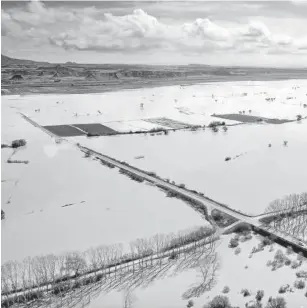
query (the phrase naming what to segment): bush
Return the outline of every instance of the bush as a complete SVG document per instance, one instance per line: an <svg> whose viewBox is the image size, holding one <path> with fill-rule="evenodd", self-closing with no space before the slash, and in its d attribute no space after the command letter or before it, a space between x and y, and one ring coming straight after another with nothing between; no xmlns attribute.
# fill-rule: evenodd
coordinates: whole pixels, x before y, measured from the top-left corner
<svg viewBox="0 0 307 308"><path fill-rule="evenodd" d="M27 140L21 139L17 140L12 141L12 148L17 148L23 146L25 146L27 142L25 141Z"/></svg>
<svg viewBox="0 0 307 308"><path fill-rule="evenodd" d="M215 121L213 121L209 123L208 127L213 128L211 127L221 126L225 126L225 122Z"/></svg>
<svg viewBox="0 0 307 308"><path fill-rule="evenodd" d="M237 255L240 254L241 250L241 248L237 247L235 250L235 254Z"/></svg>
<svg viewBox="0 0 307 308"><path fill-rule="evenodd" d="M286 254L289 255L293 253L293 248L290 246L288 246L286 250Z"/></svg>
<svg viewBox="0 0 307 308"><path fill-rule="evenodd" d="M229 301L228 297L219 295L217 296L216 296L204 307L209 308L231 308L231 305Z"/></svg>
<svg viewBox="0 0 307 308"><path fill-rule="evenodd" d="M1 220L5 219L5 213L1 208Z"/></svg>
<svg viewBox="0 0 307 308"><path fill-rule="evenodd" d="M264 291L262 290L258 290L256 296L255 297L257 301L261 301L264 296Z"/></svg>
<svg viewBox="0 0 307 308"><path fill-rule="evenodd" d="M288 288L289 290L289 285L284 285L280 287L278 293L282 294L287 292Z"/></svg>
<svg viewBox="0 0 307 308"><path fill-rule="evenodd" d="M301 264L301 263L295 260L292 262L291 268L295 269L299 267Z"/></svg>
<svg viewBox="0 0 307 308"><path fill-rule="evenodd" d="M239 240L234 238L232 238L229 243L228 247L233 248L238 247L239 243Z"/></svg>
<svg viewBox="0 0 307 308"><path fill-rule="evenodd" d="M87 135L87 137L96 137L100 136L100 134L95 132L88 132Z"/></svg>
<svg viewBox="0 0 307 308"><path fill-rule="evenodd" d="M285 298L279 297L275 297L277 298L270 298L266 306L266 308L285 308L287 307L286 302L284 299Z"/></svg>
<svg viewBox="0 0 307 308"><path fill-rule="evenodd" d="M298 289L304 289L305 287L305 282L302 280L296 280L294 284L294 287Z"/></svg>
<svg viewBox="0 0 307 308"><path fill-rule="evenodd" d="M222 293L225 293L223 294L229 293L230 289L228 286L225 286L222 291Z"/></svg>
<svg viewBox="0 0 307 308"><path fill-rule="evenodd" d="M258 301L253 301L255 300L251 301L247 303L246 303L245 307L248 308L262 308L262 304Z"/></svg>
<svg viewBox="0 0 307 308"><path fill-rule="evenodd" d="M300 114L296 116L297 120L298 121L302 120L302 114L301 116Z"/></svg>
<svg viewBox="0 0 307 308"><path fill-rule="evenodd" d="M194 304L193 300L189 300L186 307L189 308L193 307L194 305Z"/></svg>
<svg viewBox="0 0 307 308"><path fill-rule="evenodd" d="M274 259L279 262L284 262L285 257L282 251L279 249L275 254Z"/></svg>
<svg viewBox="0 0 307 308"><path fill-rule="evenodd" d="M307 278L307 271L300 271L296 273L296 276L299 278Z"/></svg>
<svg viewBox="0 0 307 308"><path fill-rule="evenodd" d="M226 156L225 161L227 161L231 160L231 157L227 157Z"/></svg>
<svg viewBox="0 0 307 308"><path fill-rule="evenodd" d="M285 261L285 265L290 266L291 264L291 260L290 259L286 259Z"/></svg>
<svg viewBox="0 0 307 308"><path fill-rule="evenodd" d="M242 293L244 297L250 296L251 294L249 290L247 289L242 289L241 291L241 295Z"/></svg>

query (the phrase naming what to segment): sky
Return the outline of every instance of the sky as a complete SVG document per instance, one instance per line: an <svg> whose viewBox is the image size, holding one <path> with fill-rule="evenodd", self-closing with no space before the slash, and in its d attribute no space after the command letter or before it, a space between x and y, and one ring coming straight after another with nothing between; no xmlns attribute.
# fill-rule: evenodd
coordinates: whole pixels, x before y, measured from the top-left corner
<svg viewBox="0 0 307 308"><path fill-rule="evenodd" d="M11 57L60 63L70 61L81 63L178 64L194 64L287 67L307 67L307 1L298 1L182 1L55 1L2 1L1 22L1 53Z"/></svg>

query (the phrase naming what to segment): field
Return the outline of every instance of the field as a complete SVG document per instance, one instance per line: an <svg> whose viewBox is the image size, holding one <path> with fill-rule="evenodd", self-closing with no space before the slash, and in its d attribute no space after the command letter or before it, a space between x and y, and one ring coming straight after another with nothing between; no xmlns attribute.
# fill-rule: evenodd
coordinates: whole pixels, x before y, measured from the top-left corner
<svg viewBox="0 0 307 308"><path fill-rule="evenodd" d="M50 253L58 254L72 250L83 251L93 246L121 243L127 245L131 241L141 237L147 238L158 233L169 233L206 224L199 214L190 209L188 205L179 200L165 198L165 194L158 189L149 185L136 183L118 173L118 169L109 169L91 158L87 158L69 143L56 144L49 136L27 122L12 110L4 104L2 111L6 115L3 119L2 126L2 144L18 138L25 138L28 142L25 148L19 150L14 154L13 159L20 160L29 160L29 164L9 164L5 162L14 150L2 148L2 208L5 212L6 219L2 221L2 262L9 260L21 260L26 257Z"/></svg>
<svg viewBox="0 0 307 308"><path fill-rule="evenodd" d="M6 215L2 223L2 262L53 253L59 255L69 251L82 252L96 246L120 244L128 251L130 242L139 238L147 239L158 233L169 234L199 226L209 226L209 222L204 219L185 202L176 198L167 198L165 191L137 176L106 162L102 163L93 153L80 150L83 146L149 172L157 178L167 179L204 195L233 209L251 215L263 214L271 201L293 193L306 192L307 175L306 170L307 136L307 80L282 80L268 82L256 81L227 82L135 89L100 94L14 95L2 96L2 208ZM227 245L233 235L222 235L216 250L220 263L216 278L216 284L198 297L194 296L195 307L201 307L216 295L221 294L226 284L230 287L229 296L233 305L244 305L255 296L257 290L265 290L264 300L277 296L280 285L294 284L296 271L307 270L305 259L297 270L285 265L272 271L266 264L281 247L275 244L273 252L269 246L249 257L253 250L259 243L258 235L239 245L242 251L238 253ZM164 279L156 280L152 277L149 284L134 291L135 307L180 307L188 305L188 298L181 299L183 294L200 279L198 267L173 276L166 270ZM115 290L91 300L90 308L122 306L124 293ZM304 301L306 289L284 294L290 307L296 307ZM10 148L11 141L24 138L28 144L17 149ZM253 294L246 298L239 292L246 286ZM175 255L169 255L169 265L182 260ZM292 252L289 263L294 265L298 255ZM304 220L297 218L295 225ZM88 136L96 133L101 136Z"/></svg>
<svg viewBox="0 0 307 308"><path fill-rule="evenodd" d="M142 169L155 172L163 177L173 180L178 183L183 183L188 187L202 192L210 197L225 203L238 210L256 215L263 213L270 202L285 195L293 193L300 193L306 190L307 175L304 168L305 155L307 150L307 143L302 141L307 132L307 122L298 123L297 122L279 125L248 125L229 127L226 133L222 131L215 133L209 129L197 132L171 132L167 135L149 136L122 136L121 138L89 139L82 137L78 138L78 142L98 151L125 161ZM136 156L144 156L144 158L136 160ZM225 161L225 157L230 157L231 161ZM284 146L284 140L288 141L288 145Z"/></svg>
<svg viewBox="0 0 307 308"><path fill-rule="evenodd" d="M295 270L289 266L284 266L274 271L271 270L266 264L268 260L273 260L278 248L293 262L297 259L295 254L287 255L286 250L275 245L265 247L263 251L251 254L253 248L260 243L259 239L255 236L250 240L239 244L241 251L239 254L235 254L235 249L232 249L227 246L231 236L224 236L217 250L219 257L220 267L215 285L212 290L193 298L194 307L201 308L204 304L209 302L214 296L222 294L229 297L232 305L244 308L246 303L253 301L258 290L264 290L264 296L261 302L265 305L270 297L281 296L285 298L289 307L300 307L306 300L304 296L305 290L299 290L294 288L293 284L297 280L296 273L307 269L306 263ZM202 282L202 276L200 268L196 268L185 272L175 276L168 275L164 278L160 280L155 280L147 287L133 290L131 298L133 299L133 307L169 307L173 308L187 306L188 300L184 296L191 287L196 286ZM91 302L89 308L108 307L117 307L123 304L127 295L124 291L115 291L107 294L102 294ZM279 288L288 284L293 290L293 292L279 293ZM250 291L251 295L246 297L241 294L241 290L245 288ZM229 292L224 294L222 292L225 286L229 286ZM252 279L256 277L261 279Z"/></svg>

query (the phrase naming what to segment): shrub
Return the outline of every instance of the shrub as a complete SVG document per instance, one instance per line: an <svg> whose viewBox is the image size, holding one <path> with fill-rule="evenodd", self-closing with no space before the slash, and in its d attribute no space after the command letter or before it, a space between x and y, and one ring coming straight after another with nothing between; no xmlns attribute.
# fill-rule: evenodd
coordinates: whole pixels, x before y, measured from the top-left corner
<svg viewBox="0 0 307 308"><path fill-rule="evenodd" d="M251 301L247 303L246 303L245 307L248 308L262 308L262 304L258 301L253 301L255 300Z"/></svg>
<svg viewBox="0 0 307 308"><path fill-rule="evenodd" d="M240 254L241 250L241 248L237 247L235 250L235 254L237 255Z"/></svg>
<svg viewBox="0 0 307 308"><path fill-rule="evenodd" d="M280 287L278 293L282 294L287 292L288 288L289 290L289 285L284 285Z"/></svg>
<svg viewBox="0 0 307 308"><path fill-rule="evenodd" d="M231 160L231 157L227 157L226 156L225 161L227 161Z"/></svg>
<svg viewBox="0 0 307 308"><path fill-rule="evenodd" d="M307 271L300 271L296 273L296 276L299 278L307 278Z"/></svg>
<svg viewBox="0 0 307 308"><path fill-rule="evenodd" d="M25 146L27 142L26 141L25 139L18 139L20 140L16 140L12 141L12 148L17 148L23 146Z"/></svg>
<svg viewBox="0 0 307 308"><path fill-rule="evenodd" d="M270 298L266 306L266 308L285 308L287 307L286 302L283 297L278 297L274 298Z"/></svg>
<svg viewBox="0 0 307 308"><path fill-rule="evenodd" d="M238 246L239 244L239 243L238 239L232 238L230 241L228 246L231 248L234 248Z"/></svg>
<svg viewBox="0 0 307 308"><path fill-rule="evenodd" d="M222 291L222 293L225 293L223 294L229 293L230 289L228 286L225 286Z"/></svg>
<svg viewBox="0 0 307 308"><path fill-rule="evenodd" d="M206 308L231 308L231 305L229 300L228 297L219 295L217 296L215 296L206 306Z"/></svg>
<svg viewBox="0 0 307 308"><path fill-rule="evenodd" d="M296 116L297 120L298 121L302 120L302 114L301 116L300 114Z"/></svg>
<svg viewBox="0 0 307 308"><path fill-rule="evenodd" d="M274 259L279 262L283 262L285 258L285 257L282 251L279 249L275 254Z"/></svg>
<svg viewBox="0 0 307 308"><path fill-rule="evenodd" d="M293 248L290 246L288 246L286 250L286 254L290 255L291 254L293 253Z"/></svg>
<svg viewBox="0 0 307 308"><path fill-rule="evenodd" d="M225 126L225 122L223 121L224 122L217 121L213 121L209 123L208 127L213 128L211 127L221 126Z"/></svg>
<svg viewBox="0 0 307 308"><path fill-rule="evenodd" d="M305 282L302 280L296 280L294 284L294 287L298 289L304 289L305 287Z"/></svg>
<svg viewBox="0 0 307 308"><path fill-rule="evenodd" d="M193 300L189 300L186 307L189 308L193 307L194 305L194 304Z"/></svg>
<svg viewBox="0 0 307 308"><path fill-rule="evenodd" d="M285 265L290 266L291 264L291 260L290 259L286 259L285 261Z"/></svg>
<svg viewBox="0 0 307 308"><path fill-rule="evenodd" d="M258 290L256 296L255 297L257 301L261 301L264 296L264 291L262 290Z"/></svg>
<svg viewBox="0 0 307 308"><path fill-rule="evenodd" d="M242 289L241 291L241 295L242 293L244 297L250 296L251 294L249 290L247 289Z"/></svg>
<svg viewBox="0 0 307 308"><path fill-rule="evenodd" d="M5 213L1 208L1 220L5 219Z"/></svg>
<svg viewBox="0 0 307 308"><path fill-rule="evenodd" d="M226 132L228 130L227 126L223 126L223 130Z"/></svg>
<svg viewBox="0 0 307 308"><path fill-rule="evenodd" d="M295 269L299 267L301 264L301 263L295 260L292 262L291 268Z"/></svg>
<svg viewBox="0 0 307 308"><path fill-rule="evenodd" d="M100 134L95 132L88 132L87 135L87 137L95 137L100 136Z"/></svg>

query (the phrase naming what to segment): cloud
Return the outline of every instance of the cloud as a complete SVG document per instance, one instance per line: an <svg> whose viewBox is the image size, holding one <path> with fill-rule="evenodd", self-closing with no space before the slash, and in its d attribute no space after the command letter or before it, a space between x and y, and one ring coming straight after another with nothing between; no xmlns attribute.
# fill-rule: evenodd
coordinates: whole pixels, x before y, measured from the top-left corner
<svg viewBox="0 0 307 308"><path fill-rule="evenodd" d="M135 9L130 13L120 16L103 12L95 7L79 8L68 10L58 6L48 7L40 1L30 1L25 8L2 10L2 35L23 40L32 40L37 43L41 42L67 50L134 53L139 52L149 52L160 51L196 54L218 52L227 50L238 53L264 52L271 53L286 53L307 52L307 35L300 37L293 37L284 33L273 33L265 23L256 19L248 21L244 24L233 22L227 25L222 21L214 21L209 18L197 18L193 21L168 23L157 18L141 9Z"/></svg>

